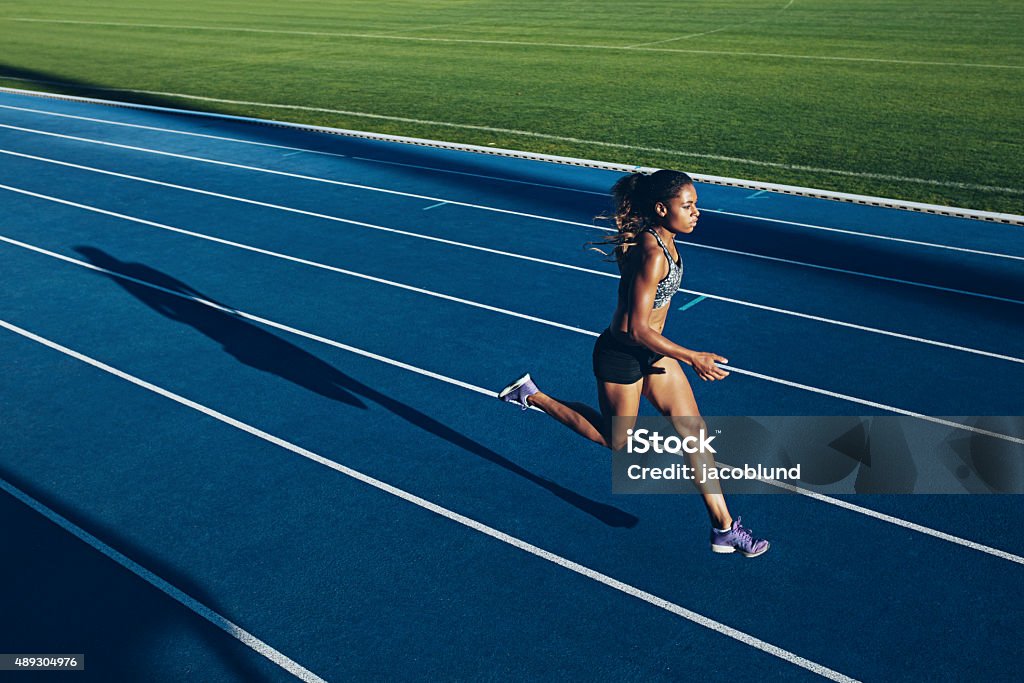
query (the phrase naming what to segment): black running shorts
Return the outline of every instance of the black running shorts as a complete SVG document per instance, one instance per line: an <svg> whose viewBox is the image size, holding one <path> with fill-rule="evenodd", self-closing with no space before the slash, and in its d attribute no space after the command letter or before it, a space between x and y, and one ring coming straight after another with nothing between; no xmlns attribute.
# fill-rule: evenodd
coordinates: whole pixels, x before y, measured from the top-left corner
<svg viewBox="0 0 1024 683"><path fill-rule="evenodd" d="M600 381L622 384L633 384L651 372L651 366L665 356L654 352L644 346L624 342L614 333L606 329L598 338L593 349L593 371L596 378Z"/></svg>

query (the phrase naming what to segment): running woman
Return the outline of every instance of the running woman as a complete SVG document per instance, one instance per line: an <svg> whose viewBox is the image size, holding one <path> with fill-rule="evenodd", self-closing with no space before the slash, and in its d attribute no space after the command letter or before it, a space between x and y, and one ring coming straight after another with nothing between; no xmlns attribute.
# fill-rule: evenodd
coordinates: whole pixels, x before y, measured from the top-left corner
<svg viewBox="0 0 1024 683"><path fill-rule="evenodd" d="M598 337L593 350L593 370L597 383L600 412L584 404L562 402L539 390L528 373L499 392L499 399L526 407L536 407L584 437L613 450L622 449L627 441L626 430L634 426L641 397L645 397L659 412L673 420L678 431L692 432L695 421L703 426L693 393L679 362L688 364L704 382L721 380L730 374L716 364L729 362L718 354L689 350L662 336L671 298L680 286L683 267L673 238L693 232L698 222L697 193L692 179L685 173L662 169L649 176L638 173L623 177L614 186L616 235L609 239L620 271L617 305L610 326ZM699 487L711 521L711 550L717 553L739 552L747 557L757 557L769 549L769 541L755 538L749 530L732 518L717 480L710 480ZM708 467L715 466L711 455L706 455Z"/></svg>

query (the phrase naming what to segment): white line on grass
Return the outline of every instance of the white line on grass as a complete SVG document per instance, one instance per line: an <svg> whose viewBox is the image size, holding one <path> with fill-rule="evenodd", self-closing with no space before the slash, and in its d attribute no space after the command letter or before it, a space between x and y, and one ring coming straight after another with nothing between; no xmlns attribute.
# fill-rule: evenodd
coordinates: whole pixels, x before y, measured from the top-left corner
<svg viewBox="0 0 1024 683"><path fill-rule="evenodd" d="M698 33L693 33L662 40L625 46L625 48L630 49L643 48L651 46L664 44L718 33L744 24L730 26L725 26L715 29Z"/></svg>
<svg viewBox="0 0 1024 683"><path fill-rule="evenodd" d="M463 25L471 22L451 22L439 24L420 26L415 26L401 29L389 30L385 33L378 34L384 36L394 36L412 31L425 31L440 28L446 28Z"/></svg>
<svg viewBox="0 0 1024 683"><path fill-rule="evenodd" d="M581 49L710 55L846 62L881 63L927 66L1024 70L1024 65L1018 65L908 60L877 58L754 52L743 51L617 46L585 44L498 40L445 38L438 37L393 36L377 34L249 28L243 27L137 23L39 19L15 17L6 17L11 21L24 22L140 28L211 31L355 38L374 40L398 40L460 44L502 45L532 47L551 47Z"/></svg>
<svg viewBox="0 0 1024 683"><path fill-rule="evenodd" d="M465 389L492 398L496 398L496 392L478 386L317 335L185 293L163 287L31 245L0 236L0 240L69 263L116 278L129 281L236 316L278 330L308 339L395 367ZM977 551L1024 565L1024 558L1004 551L850 503L843 500L807 490L797 486L769 480L761 481L806 496L818 501L855 512Z"/></svg>
<svg viewBox="0 0 1024 683"><path fill-rule="evenodd" d="M730 156L590 140L522 130L411 118L310 106L244 101L179 93L133 89L101 87L0 75L0 80L8 80L75 87L108 92L123 92L171 97L201 101L304 111L311 111L367 118L499 133L628 150L654 152L686 157L726 161L757 166L871 179L1011 194L1024 195L1024 189L927 179L869 172L851 171L746 159Z"/></svg>
<svg viewBox="0 0 1024 683"><path fill-rule="evenodd" d="M628 46L630 48L637 48L657 45L709 35L727 30L746 26L764 21L766 17L760 16L744 22L723 26L719 28L703 32L687 34L682 36L667 39L632 45ZM786 5L772 13L768 16L773 16L785 11L793 4L795 0L789 0Z"/></svg>
<svg viewBox="0 0 1024 683"><path fill-rule="evenodd" d="M93 548L167 595L218 628L299 679L311 683L326 683L326 681L297 663L239 626L154 573L105 543L4 480L0 478L0 488ZM18 334L90 364L100 366L94 361L1 320L0 326ZM118 372L101 367L114 375Z"/></svg>
<svg viewBox="0 0 1024 683"><path fill-rule="evenodd" d="M310 181L437 202L446 202L453 205L479 209L509 215L607 231L612 229L586 223L436 197L411 193L313 176L200 157L105 141L4 124L0 124L0 128L4 128L34 134L171 157ZM712 250L799 266L873 279L892 282L918 287L1022 305L1024 301L999 296L952 288L809 263L795 260L769 256L697 243L683 242L686 247ZM936 247L944 248L943 244Z"/></svg>
<svg viewBox="0 0 1024 683"><path fill-rule="evenodd" d="M336 272L372 279L379 283L403 288L474 306L574 332L595 338L599 336L598 332L573 327L541 318L513 312L401 284L367 276L306 260L157 223L99 210L103 214L238 248L268 256ZM1019 438L911 411L890 405L783 379L730 365L720 367L728 371L797 389L950 427L990 437L1024 446L1024 438ZM221 306L213 305L221 310L234 313L317 341L365 355L370 354L332 340L305 332ZM59 254L0 235L0 241L74 264L110 274L111 272ZM477 387L476 392L493 396L497 394ZM122 276L145 285L173 293L145 282ZM207 301L194 297L185 297L192 300L209 305ZM379 356L371 356L378 360L392 361ZM413 366L402 365L408 370Z"/></svg>
<svg viewBox="0 0 1024 683"><path fill-rule="evenodd" d="M16 152L0 150L0 154L8 154L117 177L283 211L297 214L416 238L571 270L603 277L618 279L618 275L607 272L480 246L333 216L164 182ZM934 346L1024 364L1024 359L1012 356L900 333L741 300L700 291L682 288L682 292L735 304L824 323ZM100 213L159 227L164 226L152 222L55 197L0 184L3 189ZM188 232L196 236L201 234ZM326 268L332 267L316 264Z"/></svg>
<svg viewBox="0 0 1024 683"><path fill-rule="evenodd" d="M513 547L640 600L751 647L831 680L852 683L854 679L712 619L539 547L346 466L201 404L191 400L5 321L0 319L0 327L73 358L182 405L330 469Z"/></svg>

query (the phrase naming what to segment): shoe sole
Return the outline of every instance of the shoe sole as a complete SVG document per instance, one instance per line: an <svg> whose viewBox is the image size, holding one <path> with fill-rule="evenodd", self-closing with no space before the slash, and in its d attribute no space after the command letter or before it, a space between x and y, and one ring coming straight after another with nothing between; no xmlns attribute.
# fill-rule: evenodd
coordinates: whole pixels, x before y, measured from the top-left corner
<svg viewBox="0 0 1024 683"><path fill-rule="evenodd" d="M512 383L505 388L498 394L498 398L503 400L507 396L531 380L529 373L528 373L523 376Z"/></svg>
<svg viewBox="0 0 1024 683"><path fill-rule="evenodd" d="M758 557L766 552L770 549L770 543L767 543L765 547L760 551L755 553L750 553L736 548L732 546L720 546L712 544L711 549L713 553L722 554L728 554L737 552L748 558Z"/></svg>

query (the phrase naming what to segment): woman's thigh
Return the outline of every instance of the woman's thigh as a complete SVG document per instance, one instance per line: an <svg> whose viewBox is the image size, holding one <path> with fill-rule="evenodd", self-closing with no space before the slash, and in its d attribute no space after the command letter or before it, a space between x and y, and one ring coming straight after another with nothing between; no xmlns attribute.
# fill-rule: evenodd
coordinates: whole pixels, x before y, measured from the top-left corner
<svg viewBox="0 0 1024 683"><path fill-rule="evenodd" d="M607 436L609 447L613 450L617 450L625 446L627 439L626 431L634 426L643 389L644 382L642 379L632 384L621 384L597 380L600 411L605 421L604 432Z"/></svg>
<svg viewBox="0 0 1024 683"><path fill-rule="evenodd" d="M669 418L675 431L682 437L698 436L708 428L699 412L691 387L678 361L671 358L662 358L653 365L661 369L665 372L645 376L643 394L661 414ZM701 452L688 455L690 465L702 471L706 468L715 466L714 455ZM721 494L716 481L712 484L699 486L702 493Z"/></svg>
<svg viewBox="0 0 1024 683"><path fill-rule="evenodd" d="M664 416L700 416L691 386L678 361L672 358L664 357L652 365L663 370L665 372L645 375L643 382L643 396Z"/></svg>

